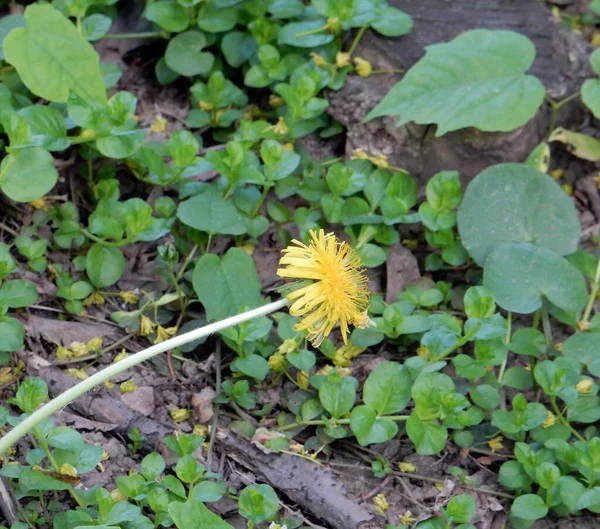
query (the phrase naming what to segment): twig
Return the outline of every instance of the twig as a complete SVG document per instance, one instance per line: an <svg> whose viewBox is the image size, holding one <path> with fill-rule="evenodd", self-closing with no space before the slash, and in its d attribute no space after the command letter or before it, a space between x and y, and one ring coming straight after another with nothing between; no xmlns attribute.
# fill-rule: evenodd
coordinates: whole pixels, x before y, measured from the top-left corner
<svg viewBox="0 0 600 529"><path fill-rule="evenodd" d="M390 482L393 478L393 476L388 475L385 479L374 488L368 492L359 494L355 497L355 501L360 499L364 502L380 493Z"/></svg>
<svg viewBox="0 0 600 529"><path fill-rule="evenodd" d="M210 435L210 439L207 456L207 468L212 472L212 460L218 425L219 417L219 403L213 403L213 415ZM222 374L221 371L221 343L218 339L215 348L215 383L216 397L220 393Z"/></svg>
<svg viewBox="0 0 600 529"><path fill-rule="evenodd" d="M245 412L240 408L238 404L233 401L229 403L239 417L243 420L250 423L251 424L255 427L258 427L259 425L258 421L257 421L251 416Z"/></svg>

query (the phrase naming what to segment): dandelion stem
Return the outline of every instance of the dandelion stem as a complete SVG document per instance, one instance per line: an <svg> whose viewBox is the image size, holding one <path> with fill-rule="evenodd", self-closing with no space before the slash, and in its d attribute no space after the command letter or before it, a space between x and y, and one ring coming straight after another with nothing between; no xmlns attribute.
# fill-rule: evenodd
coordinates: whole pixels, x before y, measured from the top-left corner
<svg viewBox="0 0 600 529"><path fill-rule="evenodd" d="M152 346L109 366L77 384L43 406L28 417L0 439L0 453L5 453L12 445L38 425L41 421L60 410L85 393L100 384L136 365L157 355L185 344L221 331L225 329L284 308L288 303L286 298L202 327Z"/></svg>

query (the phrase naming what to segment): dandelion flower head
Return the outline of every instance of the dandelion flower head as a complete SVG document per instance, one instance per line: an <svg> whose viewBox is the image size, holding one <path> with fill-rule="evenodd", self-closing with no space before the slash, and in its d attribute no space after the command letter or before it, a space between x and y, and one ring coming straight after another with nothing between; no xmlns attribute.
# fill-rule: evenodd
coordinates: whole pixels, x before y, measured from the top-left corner
<svg viewBox="0 0 600 529"><path fill-rule="evenodd" d="M301 319L295 326L296 331L308 331L308 338L317 348L338 324L345 344L350 325L363 328L375 324L368 318L369 293L367 286L368 279L355 252L347 243L338 241L334 233L309 231L311 240L308 245L296 240L292 241L292 245L285 249L279 264L286 266L277 270L279 277L299 280L297 288L287 295L287 299L292 302L289 313Z"/></svg>

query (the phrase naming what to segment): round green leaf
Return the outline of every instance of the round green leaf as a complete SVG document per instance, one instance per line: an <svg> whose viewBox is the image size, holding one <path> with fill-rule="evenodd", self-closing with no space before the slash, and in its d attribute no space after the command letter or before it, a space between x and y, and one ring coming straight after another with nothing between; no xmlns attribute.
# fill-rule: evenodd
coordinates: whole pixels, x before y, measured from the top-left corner
<svg viewBox="0 0 600 529"><path fill-rule="evenodd" d="M109 30L112 24L112 20L110 17L97 13L84 17L81 23L81 34L89 41L96 41L105 35Z"/></svg>
<svg viewBox="0 0 600 529"><path fill-rule="evenodd" d="M216 33L229 31L236 26L238 19L238 11L235 9L223 9L216 6L212 2L204 5L200 10L198 14L198 27L202 30L211 33Z"/></svg>
<svg viewBox="0 0 600 529"><path fill-rule="evenodd" d="M279 35L279 44L286 44L297 47L313 48L324 45L330 42L334 39L334 35L326 30L314 32L325 25L325 19L319 19L303 22L298 22L290 23L281 28Z"/></svg>
<svg viewBox="0 0 600 529"><path fill-rule="evenodd" d="M173 71L181 75L187 76L204 75L208 74L212 68L214 63L214 56L210 53L201 51L206 45L206 39L203 33L193 30L175 36L170 40L165 53L165 61L167 66Z"/></svg>
<svg viewBox="0 0 600 529"><path fill-rule="evenodd" d="M434 421L425 421L421 419L414 413L412 413L406 423L406 430L409 437L414 444L418 454L423 455L432 455L438 453L444 449L448 434L445 427Z"/></svg>
<svg viewBox="0 0 600 529"><path fill-rule="evenodd" d="M377 18L369 25L379 33L387 37L398 37L409 33L413 27L413 20L408 14L398 9L391 7L384 7L377 10Z"/></svg>
<svg viewBox="0 0 600 529"><path fill-rule="evenodd" d="M276 493L273 488L268 485L260 484L253 484L245 488L241 493L238 500L238 506L240 515L256 524L271 518L275 515L279 507L279 501Z"/></svg>
<svg viewBox="0 0 600 529"><path fill-rule="evenodd" d="M4 316L0 316L0 336L2 337L0 340L0 352L11 352L19 350L23 344L25 331L22 323L14 318Z"/></svg>
<svg viewBox="0 0 600 529"><path fill-rule="evenodd" d="M319 388L319 399L324 408L336 419L347 413L351 410L355 402L356 396L356 380L351 377L338 378L334 381L330 380L331 376L323 382Z"/></svg>
<svg viewBox="0 0 600 529"><path fill-rule="evenodd" d="M124 130L114 129L108 136L96 139L96 146L103 155L110 158L121 159L129 157L135 153L142 145L146 136L146 130Z"/></svg>
<svg viewBox="0 0 600 529"><path fill-rule="evenodd" d="M552 178L527 165L510 163L495 165L484 170L471 182L467 189L458 213L458 227L463 245L478 264L484 266L488 255L501 244L509 242L527 242L547 248L560 255L567 255L575 251L579 242L580 227L576 211L571 199Z"/></svg>
<svg viewBox="0 0 600 529"><path fill-rule="evenodd" d="M397 424L389 419L377 417L377 412L368 406L358 406L352 410L350 417L350 427L357 439L360 445L364 446L375 443L383 443L393 438L398 431Z"/></svg>
<svg viewBox="0 0 600 529"><path fill-rule="evenodd" d="M427 47L425 57L409 70L367 117L366 121L382 115L400 116L399 126L412 121L421 124L438 124L437 137L453 130L473 126L485 131L510 131L524 124L532 118L544 99L546 89L536 77L525 74L533 62L536 49L527 37L510 31L478 29L463 33L448 43L435 44Z"/></svg>
<svg viewBox="0 0 600 529"><path fill-rule="evenodd" d="M404 409L411 399L411 389L412 379L407 369L403 366L396 362L383 362L376 367L370 374L365 382L363 389L363 399L366 404L375 410L378 414L383 415L396 413Z"/></svg>
<svg viewBox="0 0 600 529"><path fill-rule="evenodd" d="M525 471L522 465L517 461L506 461L500 468L498 479L503 486L509 489L525 489L532 483L532 479Z"/></svg>
<svg viewBox="0 0 600 529"><path fill-rule="evenodd" d="M33 147L9 153L2 161L0 168L0 189L11 199L20 202L29 202L42 196L53 188L58 178L58 173L55 167L52 155L47 151L38 147Z"/></svg>
<svg viewBox="0 0 600 529"><path fill-rule="evenodd" d="M564 310L579 311L587 301L587 287L581 273L565 259L550 250L527 243L508 243L500 246L490 254L487 260L483 280L484 286L492 292L499 306L510 311L520 313L532 313L541 307L543 297Z"/></svg>
<svg viewBox="0 0 600 529"><path fill-rule="evenodd" d="M228 64L236 68L240 67L245 62L256 52L257 48L256 43L251 35L238 31L234 31L226 34L221 43L221 48Z"/></svg>
<svg viewBox="0 0 600 529"><path fill-rule="evenodd" d="M99 56L91 45L71 22L56 9L50 5L33 4L26 8L24 16L27 24L26 28L16 28L3 40L3 48L7 61L15 67L23 83L37 96L53 101L66 103L71 92L76 93L88 101L94 101L102 103L106 101L106 93L100 67Z"/></svg>
<svg viewBox="0 0 600 529"><path fill-rule="evenodd" d="M541 498L535 494L525 494L515 499L511 508L511 515L526 520L537 520L546 516L548 512L548 509Z"/></svg>
<svg viewBox="0 0 600 529"><path fill-rule="evenodd" d="M91 281L96 287L101 288L110 286L116 283L122 275L125 265L125 259L120 249L113 247L106 246L96 243L90 249L87 255L86 264L86 271Z"/></svg>
<svg viewBox="0 0 600 529"><path fill-rule="evenodd" d="M184 7L175 1L171 0L159 0L148 5L144 15L147 19L155 23L167 31L178 33L186 30L189 24L188 16Z"/></svg>
<svg viewBox="0 0 600 529"><path fill-rule="evenodd" d="M470 396L473 402L478 406L486 410L491 410L496 408L500 405L500 400L498 390L491 386L486 384L482 384L472 388L470 391Z"/></svg>
<svg viewBox="0 0 600 529"><path fill-rule="evenodd" d="M546 353L548 345L542 332L537 329L529 327L523 327L514 333L508 346L510 351L520 355L531 356L539 356Z"/></svg>
<svg viewBox="0 0 600 529"><path fill-rule="evenodd" d="M29 281L16 279L16 280L5 281L0 288L0 305L1 305L11 308L22 308L33 304L37 301L38 297L36 286Z"/></svg>

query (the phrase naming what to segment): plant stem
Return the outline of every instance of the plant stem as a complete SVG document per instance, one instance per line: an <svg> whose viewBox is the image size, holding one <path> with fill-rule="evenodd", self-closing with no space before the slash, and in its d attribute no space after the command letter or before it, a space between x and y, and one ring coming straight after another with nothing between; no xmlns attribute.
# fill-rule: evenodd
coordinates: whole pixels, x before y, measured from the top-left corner
<svg viewBox="0 0 600 529"><path fill-rule="evenodd" d="M18 233L14 230L12 229L2 222L0 222L0 229L4 230L5 231L14 237L18 237Z"/></svg>
<svg viewBox="0 0 600 529"><path fill-rule="evenodd" d="M570 423L560 410L558 406L556 401L556 397L552 396L550 399L551 405L556 416L563 425L567 427L574 436L581 441L586 442L586 439L577 432Z"/></svg>
<svg viewBox="0 0 600 529"><path fill-rule="evenodd" d="M547 308L543 305L541 314L542 324L544 335L549 346L552 346L552 332L551 325Z"/></svg>
<svg viewBox="0 0 600 529"><path fill-rule="evenodd" d="M588 322L590 317L597 294L600 287L600 260L599 258L597 265L593 281L591 285L591 292L586 306L581 321Z"/></svg>
<svg viewBox="0 0 600 529"><path fill-rule="evenodd" d="M130 242L132 242L127 238L123 239L120 241L107 241L89 232L88 230L81 228L80 230L87 238L104 246L116 247L120 247L124 246Z"/></svg>
<svg viewBox="0 0 600 529"><path fill-rule="evenodd" d="M477 323L473 328L452 346L438 356L431 360L431 363L434 363L438 361L443 359L465 344L469 341L471 337L475 335L479 329L482 323Z"/></svg>
<svg viewBox="0 0 600 529"><path fill-rule="evenodd" d="M163 36L162 32L158 31L152 32L129 33L115 34L107 34L100 38L106 40L122 40L131 39L154 38L158 38Z"/></svg>
<svg viewBox="0 0 600 529"><path fill-rule="evenodd" d="M325 425L327 421L321 420L312 420L308 421L303 421L295 423L282 426L277 429L280 431L284 431L293 429L298 427L311 426L321 426ZM396 422L408 420L409 416L395 415L390 416L379 416L376 418L384 419L388 419ZM339 425L345 425L350 424L350 419L338 419L334 422Z"/></svg>
<svg viewBox="0 0 600 529"><path fill-rule="evenodd" d="M362 26L358 31L347 53L348 53L351 57L352 55L356 49L364 33L368 27L369 26Z"/></svg>
<svg viewBox="0 0 600 529"><path fill-rule="evenodd" d="M580 92L577 92L557 102L546 94L546 99L551 107L551 113L550 122L546 136L544 141L547 141L554 129L556 125L557 116L559 111L564 105L580 95Z"/></svg>
<svg viewBox="0 0 600 529"><path fill-rule="evenodd" d="M202 327L152 346L109 366L77 384L49 402L28 417L0 439L0 453L6 452L13 444L39 424L43 420L66 406L83 394L100 384L138 364L168 350L221 331L225 329L281 309L288 305L287 299L282 299L263 306Z"/></svg>
<svg viewBox="0 0 600 529"><path fill-rule="evenodd" d="M219 415L219 404L214 402L214 406L209 445L207 455L207 467L209 471L212 471L212 459L217 432ZM217 397L221 389L221 383L222 379L221 368L221 342L217 341L215 348L215 388Z"/></svg>
<svg viewBox="0 0 600 529"><path fill-rule="evenodd" d="M194 256L199 247L196 243L185 258L175 278L177 282L179 282L183 276L187 267Z"/></svg>
<svg viewBox="0 0 600 529"><path fill-rule="evenodd" d="M294 35L296 37L300 37L307 36L320 33L329 29L329 26L330 25L326 24L316 29L301 32Z"/></svg>

